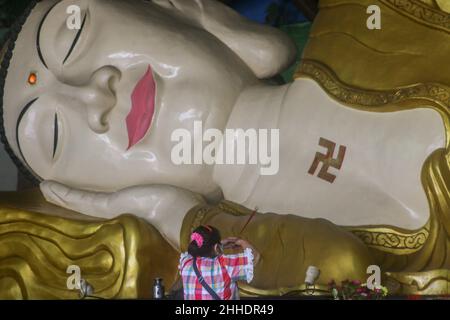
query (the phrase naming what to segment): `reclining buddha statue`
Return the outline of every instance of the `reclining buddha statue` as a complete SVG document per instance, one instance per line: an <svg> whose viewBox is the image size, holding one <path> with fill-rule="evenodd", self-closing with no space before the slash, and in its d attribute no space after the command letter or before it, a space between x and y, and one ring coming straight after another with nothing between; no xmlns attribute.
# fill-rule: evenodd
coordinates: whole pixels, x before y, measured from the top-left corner
<svg viewBox="0 0 450 320"><path fill-rule="evenodd" d="M34 2L12 30L2 51L1 83L1 138L17 166L40 184L40 191L2 194L0 204L0 254L0 298L75 298L78 294L66 287L68 265L77 265L98 296L106 298L138 298L151 296L151 279L162 276L169 286L176 282L179 251L186 250L191 230L202 223L218 227L223 237L241 235L257 247L262 257L251 283L239 286L243 296L267 296L302 293L307 266L316 265L320 270L316 292L326 293L326 284L332 280L356 279L366 282L368 266L379 265L386 280L397 293L448 294L450 259L450 65L446 63L450 54L450 13L448 1L390 0L321 0L320 8L293 82L275 86L270 80L295 62L296 47L282 31L246 20L220 2L209 0L104 1L45 0ZM245 134L264 129L277 133L270 142L270 161L239 163L219 161L220 149L230 142L203 136L203 131L224 132L231 129ZM186 146L204 148L209 140L215 149L213 160L198 159L195 151L186 156L194 161L174 162L174 132L181 131L194 137ZM381 8L381 30L367 29L367 7L374 4ZM80 7L80 26L69 29L67 8L73 5ZM240 233L255 207L259 209L247 227ZM254 153L250 147L243 152L249 160Z"/></svg>

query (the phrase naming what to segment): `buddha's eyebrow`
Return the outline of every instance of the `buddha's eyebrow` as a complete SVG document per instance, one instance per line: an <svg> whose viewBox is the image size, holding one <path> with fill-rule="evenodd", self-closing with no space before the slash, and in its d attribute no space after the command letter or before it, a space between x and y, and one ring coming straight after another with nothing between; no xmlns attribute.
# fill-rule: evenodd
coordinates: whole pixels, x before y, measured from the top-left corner
<svg viewBox="0 0 450 320"><path fill-rule="evenodd" d="M63 59L63 64L65 63L71 54L75 47L79 39L86 22L87 15L86 13L83 19L82 24L80 28L77 33L75 38L71 45L71 46L64 60Z"/></svg>
<svg viewBox="0 0 450 320"><path fill-rule="evenodd" d="M39 58L47 70L48 69L47 65L43 58L40 45L40 36L42 27L51 10L59 3L57 2L48 10L39 24L38 29L36 43L38 54Z"/></svg>
<svg viewBox="0 0 450 320"><path fill-rule="evenodd" d="M19 126L24 116L29 109L38 99L39 98L35 98L35 99L26 104L25 106L20 113L16 125L16 140L20 154L23 160L24 160L28 167L30 167L27 162L22 152L19 139Z"/></svg>

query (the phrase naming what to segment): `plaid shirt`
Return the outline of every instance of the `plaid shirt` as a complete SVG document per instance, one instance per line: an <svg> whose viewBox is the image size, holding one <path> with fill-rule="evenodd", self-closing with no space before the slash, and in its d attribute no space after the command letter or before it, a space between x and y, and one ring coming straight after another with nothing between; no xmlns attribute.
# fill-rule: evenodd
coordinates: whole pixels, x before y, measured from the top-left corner
<svg viewBox="0 0 450 320"><path fill-rule="evenodd" d="M253 254L251 248L246 248L243 253L234 255L224 255L214 258L197 257L197 266L206 283L213 289L222 300L239 299L237 281L246 280L249 284L253 277ZM193 257L187 253L182 253L180 260L179 268L183 283L184 293L185 300L212 300L213 298L208 292L200 283L193 268Z"/></svg>

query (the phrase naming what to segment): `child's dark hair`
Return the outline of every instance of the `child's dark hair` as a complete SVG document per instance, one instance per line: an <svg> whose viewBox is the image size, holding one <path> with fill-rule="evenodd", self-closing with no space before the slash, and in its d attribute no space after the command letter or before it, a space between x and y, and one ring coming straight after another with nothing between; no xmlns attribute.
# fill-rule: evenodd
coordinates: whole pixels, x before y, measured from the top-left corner
<svg viewBox="0 0 450 320"><path fill-rule="evenodd" d="M221 238L219 230L211 226L207 225L208 226L200 226L196 228L193 232L191 236L191 241L188 247L188 252L191 256L196 257L207 257L211 258L215 256L214 246L221 243Z"/></svg>

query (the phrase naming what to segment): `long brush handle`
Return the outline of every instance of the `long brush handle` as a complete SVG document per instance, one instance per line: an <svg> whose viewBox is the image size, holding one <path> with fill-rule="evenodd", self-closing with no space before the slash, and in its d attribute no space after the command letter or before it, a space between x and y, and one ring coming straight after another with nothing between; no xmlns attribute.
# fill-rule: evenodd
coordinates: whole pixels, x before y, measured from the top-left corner
<svg viewBox="0 0 450 320"><path fill-rule="evenodd" d="M247 226L256 214L256 213L258 209L258 207L255 207L254 211L252 213L247 221L241 230L239 234L239 236L241 235Z"/></svg>

